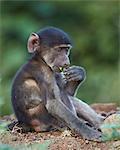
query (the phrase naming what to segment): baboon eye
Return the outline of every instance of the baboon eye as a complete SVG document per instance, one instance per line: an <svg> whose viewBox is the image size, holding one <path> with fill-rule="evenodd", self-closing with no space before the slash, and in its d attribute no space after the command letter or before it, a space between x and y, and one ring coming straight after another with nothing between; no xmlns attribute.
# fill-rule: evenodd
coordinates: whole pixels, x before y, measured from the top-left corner
<svg viewBox="0 0 120 150"><path fill-rule="evenodd" d="M70 47L61 47L57 48L57 51L60 52L64 50L66 53L67 55L69 53L70 49Z"/></svg>
<svg viewBox="0 0 120 150"><path fill-rule="evenodd" d="M59 52L63 51L62 50L62 47L60 47L56 50Z"/></svg>

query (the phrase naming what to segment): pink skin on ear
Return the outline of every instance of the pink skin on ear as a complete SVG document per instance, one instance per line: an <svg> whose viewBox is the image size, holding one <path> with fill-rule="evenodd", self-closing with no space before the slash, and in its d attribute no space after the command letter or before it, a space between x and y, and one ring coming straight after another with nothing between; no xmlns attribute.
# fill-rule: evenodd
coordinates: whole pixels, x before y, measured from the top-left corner
<svg viewBox="0 0 120 150"><path fill-rule="evenodd" d="M39 37L36 33L32 33L29 38L28 41L27 46L29 54L30 53L32 53L36 51L36 49L39 45Z"/></svg>

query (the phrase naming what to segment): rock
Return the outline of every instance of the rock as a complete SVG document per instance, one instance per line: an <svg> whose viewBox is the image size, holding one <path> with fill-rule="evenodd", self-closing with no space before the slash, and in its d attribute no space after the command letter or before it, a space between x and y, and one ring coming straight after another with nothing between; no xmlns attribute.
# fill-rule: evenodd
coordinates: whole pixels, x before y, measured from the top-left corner
<svg viewBox="0 0 120 150"><path fill-rule="evenodd" d="M116 103L94 103L96 104L92 104L91 107L97 112L106 112L106 113L110 112L117 111L117 107Z"/></svg>
<svg viewBox="0 0 120 150"><path fill-rule="evenodd" d="M113 114L109 116L105 119L100 128L101 128L101 130L104 136L109 139L116 138L120 138L120 114Z"/></svg>

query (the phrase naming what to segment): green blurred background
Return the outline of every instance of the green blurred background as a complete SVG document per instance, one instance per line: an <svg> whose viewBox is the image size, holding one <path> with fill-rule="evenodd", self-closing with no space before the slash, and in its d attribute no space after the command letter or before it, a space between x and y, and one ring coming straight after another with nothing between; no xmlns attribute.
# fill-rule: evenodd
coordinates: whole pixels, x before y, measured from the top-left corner
<svg viewBox="0 0 120 150"><path fill-rule="evenodd" d="M120 85L119 56L118 23L119 14L118 1L64 1L23 1L1 1L1 8L0 31L0 50L1 54L0 63L0 115L10 114L12 110L10 95L11 86L13 77L19 68L30 56L27 51L26 43L29 36L31 32L37 31L42 28L46 26L54 26L62 29L68 33L72 39L74 44L73 48L71 52L70 59L72 64L82 66L87 70L87 79L78 91L77 96L81 99L88 103L101 102L116 102L119 106L120 102Z"/></svg>

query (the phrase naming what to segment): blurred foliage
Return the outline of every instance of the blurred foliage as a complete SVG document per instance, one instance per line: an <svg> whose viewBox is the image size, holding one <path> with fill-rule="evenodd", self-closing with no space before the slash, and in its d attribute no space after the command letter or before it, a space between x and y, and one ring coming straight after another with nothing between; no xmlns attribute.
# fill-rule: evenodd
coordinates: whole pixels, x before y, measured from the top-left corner
<svg viewBox="0 0 120 150"><path fill-rule="evenodd" d="M7 1L5 0L1 2L0 43L0 53L1 51L0 66L0 114L6 114L11 113L10 91L13 77L20 66L25 63L29 56L27 52L26 44L29 36L31 32L34 32L46 26L53 26L58 27L62 29L68 33L72 39L74 44L73 50L71 52L70 58L72 64L84 66L87 71L87 78L86 82L82 85L78 92L78 97L85 100L87 103L100 102L117 102L119 105L120 98L119 89L120 85L119 70L118 68L119 56L118 25L119 12L118 9L119 5L117 0L115 1L74 1L63 0L59 1L52 1L48 0L44 1Z"/></svg>
<svg viewBox="0 0 120 150"><path fill-rule="evenodd" d="M102 126L102 128L108 129L108 133L103 133L102 137L102 141L116 140L120 140L120 125L113 124L111 125L107 124L107 125ZM111 132L109 132L109 129L113 131Z"/></svg>
<svg viewBox="0 0 120 150"><path fill-rule="evenodd" d="M4 144L0 144L0 150L48 150L48 146L50 145L51 141L49 140L45 140L45 142L41 144L37 143L30 144L32 143L29 144L19 145L15 147L10 146L12 145Z"/></svg>
<svg viewBox="0 0 120 150"><path fill-rule="evenodd" d="M7 125L8 126L9 123L10 125L10 121L0 121L0 134L5 133L6 133L8 129Z"/></svg>

